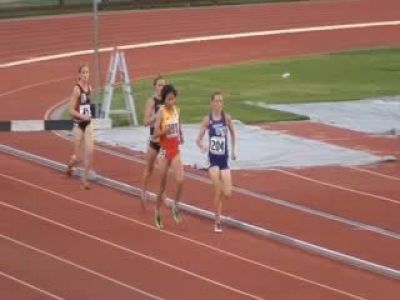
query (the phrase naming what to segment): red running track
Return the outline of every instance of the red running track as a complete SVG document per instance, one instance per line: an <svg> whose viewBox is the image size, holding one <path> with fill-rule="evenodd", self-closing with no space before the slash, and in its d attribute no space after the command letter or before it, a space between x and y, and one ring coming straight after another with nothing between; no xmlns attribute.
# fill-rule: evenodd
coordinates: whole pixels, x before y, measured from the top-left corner
<svg viewBox="0 0 400 300"><path fill-rule="evenodd" d="M233 297L247 297L237 291L188 276L148 261L141 256L133 256L120 248L112 246L99 247L98 241L59 226L55 222L70 226L80 226L92 235L97 234L103 239L125 247L146 247L138 250L157 255L158 259L168 262L237 289L263 298L292 299L294 294L299 299L345 299L355 297L323 288L324 292L302 283L274 279L235 263L225 263L225 258L213 258L211 254L179 244L179 257L172 248L178 243L165 240L166 249L159 250L160 233L151 229L152 233L140 232L133 238L133 229L120 220L111 222L102 215L94 215L81 208L55 202L59 197L42 190L34 192L21 182L12 184L8 176L0 181L8 196L1 212L6 221L2 232L27 245L3 239L5 255L15 255L8 260L7 269L12 274L21 276L18 291L12 290L17 282L3 275L1 282L12 295L31 293L32 297L43 295L22 282L38 285L66 298L71 291L52 271L61 269L73 279L84 277L86 282L100 291L92 291L83 286L75 290L80 293L124 293L130 297L143 295L143 291L162 297L177 299L181 293L187 295L193 286L210 293L208 298ZM119 15L111 14L104 17L106 25L121 24L118 35L113 32L103 34L102 45L133 43L201 35L233 32L400 19L397 1L334 1L278 5L267 5L219 8L213 11L218 22L209 22L211 9L185 10L171 10L167 20L173 18L179 26L156 26L156 20L164 23L159 11ZM399 26L262 37L136 50L128 53L128 61L134 61L133 76L140 77L180 70L252 60L382 46L399 46ZM282 268L289 264L287 271L299 271L333 287L369 299L390 299L400 292L397 282L356 270L229 229L222 237L210 234L210 223L186 215L184 228L169 228L202 241L206 239L235 253ZM340 224L309 216L236 193L227 213L247 221L383 264L398 267L399 242L366 232L358 232ZM68 59L41 63L0 70L0 100L7 109L0 111L0 119L19 118L42 118L48 108L69 95L76 66L84 57L75 57ZM394 206L389 208L375 198L361 199L352 192L340 188L349 181L335 183L335 189L319 183L309 186L310 181L285 173L276 174L276 183L269 172L254 174L244 172L235 174L235 182L252 190L273 186L278 197L286 196L290 201L296 201L396 230L398 225L394 217L382 218L383 212L390 211L395 216L398 211ZM32 19L25 21L1 21L1 29L6 31L7 35L2 35L2 62L34 56L90 48L89 31L83 29L90 18L69 16L65 18ZM77 183L57 176L53 172L1 155L2 166L9 163L10 175L54 189L63 194L74 195L92 203L102 204L150 223L152 215L142 215L131 209L131 203L124 195L99 187L85 194L77 189ZM16 146L64 162L71 150L71 144L48 133L32 134L2 134L2 143ZM138 185L143 165L96 152L96 170L105 175ZM191 195L202 193L210 200L212 191L208 184L187 179L185 199L205 208L211 208L211 202ZM379 187L383 177L370 176L359 178L344 188L356 188L368 194L371 181ZM80 269L37 251L32 246L84 266L109 277L108 279ZM312 170L302 170L301 176L318 180L330 180L335 177L321 169L314 174ZM119 267L146 264L144 269L157 270L143 277L133 273L132 268ZM22 257L38 265L43 260L49 268L39 271L18 262ZM175 282L174 272L185 282L184 289L165 288L164 283ZM382 189L372 191L381 197L394 198L399 192ZM349 170L331 170L345 179ZM222 14L230 16L233 21L224 24ZM348 209L348 203L339 204L344 197L352 203L352 209ZM52 223L29 214L29 212L51 219ZM287 187L288 175L296 189ZM28 39L37 25L35 40ZM333 198L330 204L322 200L328 195ZM356 284L356 278L363 278L364 285ZM201 256L210 257L211 263L200 259ZM189 21L196 20L193 26L183 26ZM82 245L82 249L70 249L75 244ZM391 179L385 177L384 186L388 186ZM260 181L243 180L246 176ZM131 32L140 25L142 30ZM307 197L302 197L303 192L308 192ZM50 27L58 29L42 31ZM250 275L244 277L242 270Z"/></svg>
<svg viewBox="0 0 400 300"><path fill-rule="evenodd" d="M115 46L120 44L139 43L151 41L174 39L189 37L266 30L302 27L399 20L398 5L397 0L330 0L320 1L293 3L211 7L192 9L179 9L157 10L101 14L99 19L100 25L100 47ZM12 60L28 58L35 56L71 51L91 49L93 45L92 38L92 15L88 15L0 20L0 32L3 38L0 45L0 63Z"/></svg>
<svg viewBox="0 0 400 300"><path fill-rule="evenodd" d="M0 154L1 160L5 162L0 175L0 187L6 196L0 201L1 211L1 271L64 298L80 299L85 298L107 299L111 297L120 299L147 298L143 292L166 299L218 299L222 297L245 299L253 296L266 299L291 299L295 294L297 299L370 299L385 296L387 300L400 289L395 281L351 268L287 247L231 229L219 236L212 233L210 223L185 214L182 226L173 225L170 218L166 218L166 230L160 231L154 228L148 214L141 211L138 200L99 186L89 191L78 190L76 181L68 179L62 174ZM12 294L11 286L6 285L1 290Z"/></svg>

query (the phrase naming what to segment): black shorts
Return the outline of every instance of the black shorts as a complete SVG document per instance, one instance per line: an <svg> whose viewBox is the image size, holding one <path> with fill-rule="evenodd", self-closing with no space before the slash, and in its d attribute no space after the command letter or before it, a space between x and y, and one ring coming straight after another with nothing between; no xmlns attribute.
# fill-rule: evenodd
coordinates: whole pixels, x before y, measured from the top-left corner
<svg viewBox="0 0 400 300"><path fill-rule="evenodd" d="M157 153L159 153L161 148L160 143L151 141L149 143L150 148L154 149Z"/></svg>
<svg viewBox="0 0 400 300"><path fill-rule="evenodd" d="M209 168L216 167L217 167L221 170L225 170L230 169L229 162L227 157L219 159L216 159L215 157L213 158L209 158Z"/></svg>
<svg viewBox="0 0 400 300"><path fill-rule="evenodd" d="M85 131L86 127L90 124L90 121L83 121L85 122L79 121L81 122L75 122L74 124L79 127L82 131Z"/></svg>

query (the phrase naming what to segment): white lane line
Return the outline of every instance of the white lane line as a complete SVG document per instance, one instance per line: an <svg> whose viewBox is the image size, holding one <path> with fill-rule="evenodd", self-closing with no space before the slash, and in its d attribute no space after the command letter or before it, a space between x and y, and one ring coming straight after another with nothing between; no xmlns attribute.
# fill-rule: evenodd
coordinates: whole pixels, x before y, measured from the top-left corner
<svg viewBox="0 0 400 300"><path fill-rule="evenodd" d="M101 238L86 232L45 217L20 208L2 201L0 201L0 205L12 209L21 213L54 225L88 238L117 249L163 266L173 270L178 271L195 278L217 286L246 297L257 300L265 300L260 297L235 288L212 279L198 274L188 270L166 262L149 255L130 249L126 247ZM89 271L97 275L141 293L146 295L155 299L160 299L160 298L122 282L116 280L112 278L89 269L86 270ZM64 261L68 263L85 270L86 268L67 260Z"/></svg>
<svg viewBox="0 0 400 300"><path fill-rule="evenodd" d="M278 169L273 169L274 171L282 173L291 176L315 183L344 191L376 199L400 205L400 201L398 200L370 193L350 188L344 187L343 186L330 183L298 174L286 170Z"/></svg>
<svg viewBox="0 0 400 300"><path fill-rule="evenodd" d="M387 179L398 181L400 181L400 177L396 177L391 175L385 174L378 172L362 168L358 167L347 167L349 168L357 171L364 172L370 174Z"/></svg>
<svg viewBox="0 0 400 300"><path fill-rule="evenodd" d="M62 82L62 81L71 80L76 77L70 76L66 77L64 77L52 80L48 80L27 85L22 86L18 88L6 91L7 92L0 93L0 97L2 97L10 95L15 93L24 91L29 89L34 88L41 86L48 85L55 83Z"/></svg>
<svg viewBox="0 0 400 300"><path fill-rule="evenodd" d="M239 260L285 276L297 280L325 289L329 290L338 294L344 295L354 299L364 299L353 294L319 282L279 269L269 265L263 264L259 262L233 253L193 239L164 230L159 233L180 239L228 256ZM90 208L115 217L144 227L151 230L160 231L153 226L152 226L137 220L97 206L86 203L66 195L60 193L35 184L12 176L0 173L0 177L2 177L42 191L64 199Z"/></svg>
<svg viewBox="0 0 400 300"><path fill-rule="evenodd" d="M39 253L50 257L56 260L74 267L87 272L93 275L97 276L114 283L118 285L129 289L146 296L150 298L160 300L164 299L159 297L137 288L128 284L122 282L113 278L73 262L69 260L53 254L46 251L33 246L19 240L13 239L13 238L3 234L0 234L0 237L16 244ZM0 201L0 204L23 213L28 212L8 204L4 205L4 203ZM34 216L34 214L30 213L28 214Z"/></svg>
<svg viewBox="0 0 400 300"><path fill-rule="evenodd" d="M124 50L140 49L161 46L184 44L191 43L212 41L244 38L290 34L317 32L353 29L359 29L389 26L396 26L400 25L400 20L395 20L391 21L385 21L360 23L333 25L305 27L272 30L258 31L229 34L202 36L178 39L156 41L143 43L122 45L118 46L119 49ZM0 69L46 61L85 55L89 55L94 53L94 49L90 49L86 50L82 50L35 57L27 59L13 61L0 64ZM99 49L99 52L111 52L115 47L105 47Z"/></svg>
<svg viewBox="0 0 400 300"><path fill-rule="evenodd" d="M248 190L238 186L234 186L232 191L258 199L303 212L330 220L332 220L364 230L366 230L390 237L398 239L398 233L372 225L355 221L322 211L313 209L306 206L300 205L290 202ZM95 145L95 149L104 153L143 165L145 162L141 159L132 155L127 155L120 152L97 145ZM213 184L208 178L200 175L188 172L184 175L191 179L207 184ZM72 141L72 139L57 131L53 131L52 133L64 140ZM278 171L274 169L269 169L272 171Z"/></svg>
<svg viewBox="0 0 400 300"><path fill-rule="evenodd" d="M17 278L4 272L0 271L0 275L18 283L22 285L30 288L47 296L48 296L53 299L59 300L63 300L66 298L62 298L58 296L40 288L27 282ZM2 236L1 233L0 236Z"/></svg>

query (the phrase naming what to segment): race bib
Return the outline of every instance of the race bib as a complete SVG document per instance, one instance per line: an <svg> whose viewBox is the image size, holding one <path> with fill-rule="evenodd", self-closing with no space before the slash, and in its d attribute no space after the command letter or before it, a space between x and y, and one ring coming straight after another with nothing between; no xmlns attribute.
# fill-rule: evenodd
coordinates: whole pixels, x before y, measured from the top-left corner
<svg viewBox="0 0 400 300"><path fill-rule="evenodd" d="M179 136L179 123L174 122L174 123L167 124L167 137L175 137Z"/></svg>
<svg viewBox="0 0 400 300"><path fill-rule="evenodd" d="M214 136L210 138L209 150L211 154L218 155L224 155L226 152L226 148L225 137L215 136Z"/></svg>
<svg viewBox="0 0 400 300"><path fill-rule="evenodd" d="M79 106L80 110L80 114L88 116L91 116L91 113L90 104L85 104L87 105L81 105Z"/></svg>

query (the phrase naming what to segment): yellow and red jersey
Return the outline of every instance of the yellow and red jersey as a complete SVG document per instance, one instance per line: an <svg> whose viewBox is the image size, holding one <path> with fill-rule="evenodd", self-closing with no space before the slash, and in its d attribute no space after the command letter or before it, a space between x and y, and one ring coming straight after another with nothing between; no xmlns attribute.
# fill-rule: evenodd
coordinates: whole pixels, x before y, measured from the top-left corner
<svg viewBox="0 0 400 300"><path fill-rule="evenodd" d="M179 113L180 113L178 106L173 106L173 109L170 111L165 108L163 105L160 109L161 119L160 128L162 131L166 128L166 134L160 137L160 143L161 147L165 150L165 152L167 159L172 160L175 156L175 155L179 153L180 135Z"/></svg>

